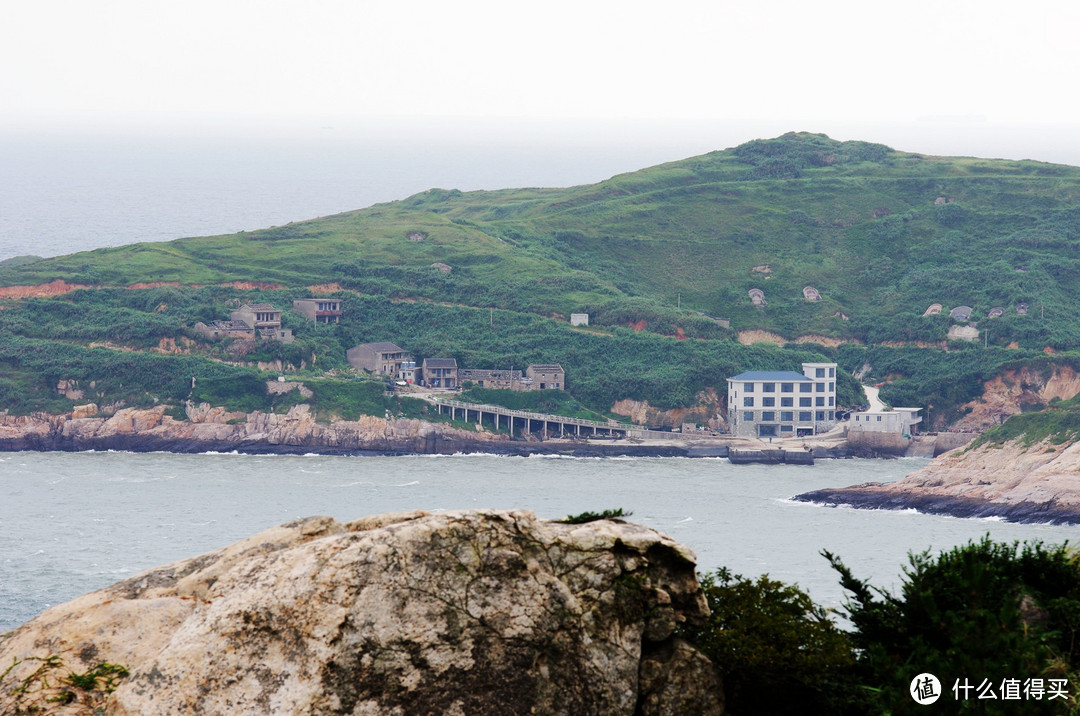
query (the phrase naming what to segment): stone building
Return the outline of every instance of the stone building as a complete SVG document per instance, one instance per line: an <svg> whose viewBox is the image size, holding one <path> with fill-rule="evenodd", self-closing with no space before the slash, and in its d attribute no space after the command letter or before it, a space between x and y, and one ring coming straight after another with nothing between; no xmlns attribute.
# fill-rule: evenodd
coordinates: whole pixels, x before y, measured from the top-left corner
<svg viewBox="0 0 1080 716"><path fill-rule="evenodd" d="M836 363L802 363L803 373L791 371L746 371L728 379L728 419L732 434L744 437L795 437L812 435L828 431L836 424Z"/></svg>
<svg viewBox="0 0 1080 716"><path fill-rule="evenodd" d="M350 366L370 372L398 378L402 370L403 364L415 362L411 355L395 344L388 342L374 342L355 346L347 350L347 361Z"/></svg>
<svg viewBox="0 0 1080 716"><path fill-rule="evenodd" d="M230 320L219 320L208 323L198 322L194 325L194 329L206 337L213 339L233 338L274 340L290 344L294 339L291 329L283 329L281 323L281 311L268 304L246 304L231 312Z"/></svg>
<svg viewBox="0 0 1080 716"><path fill-rule="evenodd" d="M293 300L293 309L317 323L340 323L342 313L340 300L324 298L309 298Z"/></svg>
<svg viewBox="0 0 1080 716"><path fill-rule="evenodd" d="M231 312L231 321L241 321L252 327L258 337L290 343L294 340L291 329L282 329L281 316L281 311L268 304L246 304Z"/></svg>
<svg viewBox="0 0 1080 716"><path fill-rule="evenodd" d="M422 365L422 381L425 386L439 388L457 388L459 384L458 379L458 368L456 359L450 358L425 358Z"/></svg>
<svg viewBox="0 0 1080 716"><path fill-rule="evenodd" d="M459 378L461 382L472 382L478 387L497 389L504 389L521 391L527 389L522 385L523 375L520 370L508 370L466 369L459 369Z"/></svg>
<svg viewBox="0 0 1080 716"><path fill-rule="evenodd" d="M526 378L532 381L533 385L531 389L564 389L565 385L565 372L560 364L532 364L527 367L526 372Z"/></svg>

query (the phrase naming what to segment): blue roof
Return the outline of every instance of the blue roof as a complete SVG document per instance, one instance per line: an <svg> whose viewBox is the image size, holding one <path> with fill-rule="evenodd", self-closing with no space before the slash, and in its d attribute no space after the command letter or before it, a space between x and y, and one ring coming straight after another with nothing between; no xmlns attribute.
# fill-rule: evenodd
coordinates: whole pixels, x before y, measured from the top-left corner
<svg viewBox="0 0 1080 716"><path fill-rule="evenodd" d="M811 381L813 380L803 374L792 371L746 371L728 379L734 381L755 381L782 382Z"/></svg>

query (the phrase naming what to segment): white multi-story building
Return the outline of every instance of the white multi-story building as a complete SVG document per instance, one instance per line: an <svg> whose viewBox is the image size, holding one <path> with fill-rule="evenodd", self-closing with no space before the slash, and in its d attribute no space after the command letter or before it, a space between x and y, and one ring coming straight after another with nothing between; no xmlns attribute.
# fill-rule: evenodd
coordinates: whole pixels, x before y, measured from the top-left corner
<svg viewBox="0 0 1080 716"><path fill-rule="evenodd" d="M836 424L836 363L802 363L803 373L791 371L747 371L728 379L728 421L733 435L748 437L795 437L812 435L828 431Z"/></svg>

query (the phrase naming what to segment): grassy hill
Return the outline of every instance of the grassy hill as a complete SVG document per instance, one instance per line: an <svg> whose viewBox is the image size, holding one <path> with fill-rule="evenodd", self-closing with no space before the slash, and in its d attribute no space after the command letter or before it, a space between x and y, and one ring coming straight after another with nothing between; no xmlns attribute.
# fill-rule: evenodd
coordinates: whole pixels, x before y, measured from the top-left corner
<svg viewBox="0 0 1080 716"><path fill-rule="evenodd" d="M269 282L291 287L334 281L365 293L519 310L543 315L591 312L604 324L628 319L626 308L661 314L679 308L731 319L734 329L762 328L792 338L809 333L874 342L894 340L944 340L950 321L921 315L932 304L973 306L976 322L997 306L1006 310L990 324L990 343L1065 348L1080 342L1073 320L1080 281L1080 169L1045 163L920 156L862 142L837 142L816 134L790 134L610 178L598 184L560 189L521 189L467 193L434 189L403 200L317 220L253 232L104 249L25 264L0 267L0 284L28 284L61 278L80 284L116 286L151 281L209 284L240 280ZM768 306L754 308L746 291L763 289ZM815 286L823 300L805 301L803 287ZM436 263L452 267L448 275L431 266ZM1021 303L1030 307L1026 317L1016 314ZM681 319L695 329L692 312Z"/></svg>
<svg viewBox="0 0 1080 716"><path fill-rule="evenodd" d="M296 345L261 347L247 361L271 359L322 371L344 367L344 348L363 340L393 340L420 357L451 356L472 367L505 367L532 362L564 362L575 399L598 411L627 396L677 408L711 387L722 394L725 376L747 367L792 368L801 360L831 358L852 372L869 363L871 376L897 379L882 395L898 404L935 404L943 413L976 395L982 382L1005 364L1034 358L1046 349L1067 354L1080 342L1080 168L1041 163L921 156L863 142L838 142L817 134L788 134L575 187L474 192L434 189L402 200L325 218L241 234L129 245L34 261L24 257L0 264L0 286L29 285L58 280L103 289L147 282L175 282L179 286L135 291L100 290L0 304L0 378L21 386L43 358L18 341L62 341L68 350L151 349L182 336L195 341L189 351L211 362L238 361L219 346L201 344L189 330L194 321L226 317L225 300L258 299L285 305L311 285L337 283L346 302L346 323L331 329L310 327L293 316ZM735 330L768 330L790 339L810 334L848 341L844 347L745 348L733 342ZM971 305L980 344L951 344L950 353L910 347L914 341L946 345L950 307ZM572 312L590 313L590 330L570 329L563 320ZM280 287L259 292L219 287L236 281ZM160 399L183 391L180 385L156 395L150 381L143 392ZM755 307L747 293L762 290L768 305ZM802 290L816 288L822 300L808 302ZM942 315L923 316L932 303L944 306ZM730 331L708 316L730 318Z"/></svg>

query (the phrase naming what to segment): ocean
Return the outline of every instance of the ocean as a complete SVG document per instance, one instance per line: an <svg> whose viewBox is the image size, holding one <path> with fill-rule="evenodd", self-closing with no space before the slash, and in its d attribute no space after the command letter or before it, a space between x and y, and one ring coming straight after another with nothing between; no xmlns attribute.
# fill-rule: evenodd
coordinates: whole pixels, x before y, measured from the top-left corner
<svg viewBox="0 0 1080 716"><path fill-rule="evenodd" d="M1080 528L931 516L908 511L867 511L791 502L791 496L805 491L872 480L893 481L925 464L925 460L823 460L812 466L731 465L726 459L511 457L480 455L387 457L261 456L226 454L40 453L0 453L0 622L0 633L19 625L46 608L154 567L222 547L278 524L304 516L329 515L342 522L377 513L420 509L435 511L477 508L528 509L545 518L618 508L633 512L631 519L670 535L695 550L701 572L725 567L751 578L767 572L772 578L802 586L819 604L840 608L845 596L820 550L827 549L839 555L857 575L888 589L896 589L909 551L939 550L987 535L1006 541L1036 539L1054 543L1080 537Z"/></svg>
<svg viewBox="0 0 1080 716"><path fill-rule="evenodd" d="M137 242L224 234L282 225L401 199L431 188L471 190L517 187L561 187L595 182L626 172L730 146L746 139L730 131L584 133L551 132L524 126L515 131L406 124L398 127L318 126L244 132L242 128L188 132L26 131L0 130L0 260L20 255L52 256Z"/></svg>

